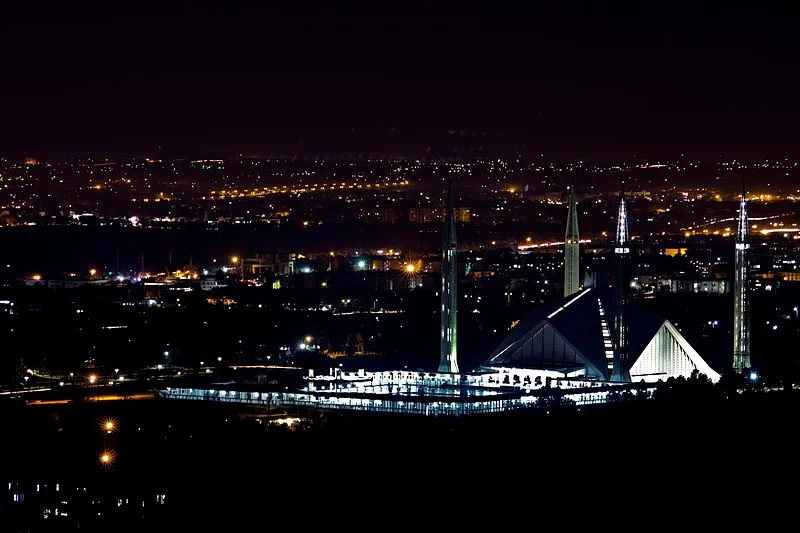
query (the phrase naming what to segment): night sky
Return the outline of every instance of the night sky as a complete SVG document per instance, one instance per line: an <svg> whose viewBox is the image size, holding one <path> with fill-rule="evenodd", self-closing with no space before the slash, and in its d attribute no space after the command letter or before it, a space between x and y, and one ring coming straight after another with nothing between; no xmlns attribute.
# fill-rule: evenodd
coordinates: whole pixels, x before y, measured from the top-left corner
<svg viewBox="0 0 800 533"><path fill-rule="evenodd" d="M637 157L777 157L797 155L799 114L798 18L788 12L757 10L693 2L684 7L670 1L639 7L561 2L530 2L560 7L520 8L524 2L424 2L376 2L369 8L346 2L308 2L200 3L110 2L90 7L67 1L55 9L33 1L0 6L0 153L13 156L150 155L178 156L387 154L467 157L520 154L527 157L607 159Z"/></svg>

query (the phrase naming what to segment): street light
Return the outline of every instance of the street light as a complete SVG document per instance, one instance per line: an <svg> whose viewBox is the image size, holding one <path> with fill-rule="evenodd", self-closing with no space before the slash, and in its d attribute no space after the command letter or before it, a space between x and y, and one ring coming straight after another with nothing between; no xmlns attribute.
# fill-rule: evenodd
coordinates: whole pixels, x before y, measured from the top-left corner
<svg viewBox="0 0 800 533"><path fill-rule="evenodd" d="M110 467L113 462L115 458L115 454L111 449L107 449L100 453L99 460L100 464L104 467Z"/></svg>
<svg viewBox="0 0 800 533"><path fill-rule="evenodd" d="M95 374L93 374L88 377L88 380L90 384L95 384L97 377Z"/></svg>
<svg viewBox="0 0 800 533"><path fill-rule="evenodd" d="M235 265L239 265L240 269L241 281L244 282L244 262L242 259L240 262L240 257L236 256L232 256L231 258L231 262Z"/></svg>
<svg viewBox="0 0 800 533"><path fill-rule="evenodd" d="M101 429L107 433L109 434L116 429L116 421L112 418L107 418L101 422Z"/></svg>

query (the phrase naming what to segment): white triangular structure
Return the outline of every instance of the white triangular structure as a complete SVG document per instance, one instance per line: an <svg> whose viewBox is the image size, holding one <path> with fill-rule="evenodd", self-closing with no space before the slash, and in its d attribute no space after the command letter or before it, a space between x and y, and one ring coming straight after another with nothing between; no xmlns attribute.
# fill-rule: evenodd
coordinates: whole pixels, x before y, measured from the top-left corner
<svg viewBox="0 0 800 533"><path fill-rule="evenodd" d="M630 370L631 380L635 382L643 381L648 382L665 381L671 377L689 377L695 369L716 383L721 376L711 368L668 320L664 320L662 325L640 355Z"/></svg>

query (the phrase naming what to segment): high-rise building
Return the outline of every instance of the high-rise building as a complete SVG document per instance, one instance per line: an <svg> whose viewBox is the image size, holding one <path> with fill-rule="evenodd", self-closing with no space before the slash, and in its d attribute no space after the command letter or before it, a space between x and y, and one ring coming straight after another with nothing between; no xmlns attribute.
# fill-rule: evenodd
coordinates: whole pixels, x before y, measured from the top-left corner
<svg viewBox="0 0 800 533"><path fill-rule="evenodd" d="M750 360L750 306L748 290L749 251L750 247L749 236L749 225L746 206L746 191L743 185L741 198L735 246L734 314L734 348L733 367L738 373L742 373L751 367Z"/></svg>
<svg viewBox="0 0 800 533"><path fill-rule="evenodd" d="M451 183L448 178L442 249L442 260L441 271L442 275L441 342L439 372L459 373L457 359L457 301L456 297L457 279L457 247Z"/></svg>
<svg viewBox="0 0 800 533"><path fill-rule="evenodd" d="M580 290L579 241L577 210L574 183L570 188L570 195L565 238L564 261L564 297L567 297Z"/></svg>
<svg viewBox="0 0 800 533"><path fill-rule="evenodd" d="M611 381L631 381L627 360L628 342L627 297L629 283L627 273L630 250L630 242L624 186L620 196L620 201L616 227L616 234L614 244L613 314L613 345L614 349Z"/></svg>

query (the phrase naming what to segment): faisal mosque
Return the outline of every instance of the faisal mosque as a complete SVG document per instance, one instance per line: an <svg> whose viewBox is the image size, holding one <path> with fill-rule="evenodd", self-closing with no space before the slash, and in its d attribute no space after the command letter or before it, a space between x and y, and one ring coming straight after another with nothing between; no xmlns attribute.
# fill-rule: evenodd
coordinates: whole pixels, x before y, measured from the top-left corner
<svg viewBox="0 0 800 533"><path fill-rule="evenodd" d="M253 385L225 384L224 390L172 388L161 391L161 397L283 406L438 415L468 415L534 407L541 398L558 394L579 404L604 403L610 391L623 388L645 388L670 378L689 377L695 370L716 382L720 376L669 321L638 306L628 295L632 256L625 192L620 193L613 250L613 281L610 288L594 282L588 274L581 278L577 201L574 186L570 186L564 249L564 297L525 315L480 367L470 372L460 372L457 355L457 288L456 229L453 214L451 185L448 181L442 248L440 359L437 373L405 370L345 372L336 367L321 375L309 370L303 389L278 392L265 390ZM733 368L741 374L750 368L749 297L747 287L750 242L745 191L741 197L735 246L734 331Z"/></svg>

